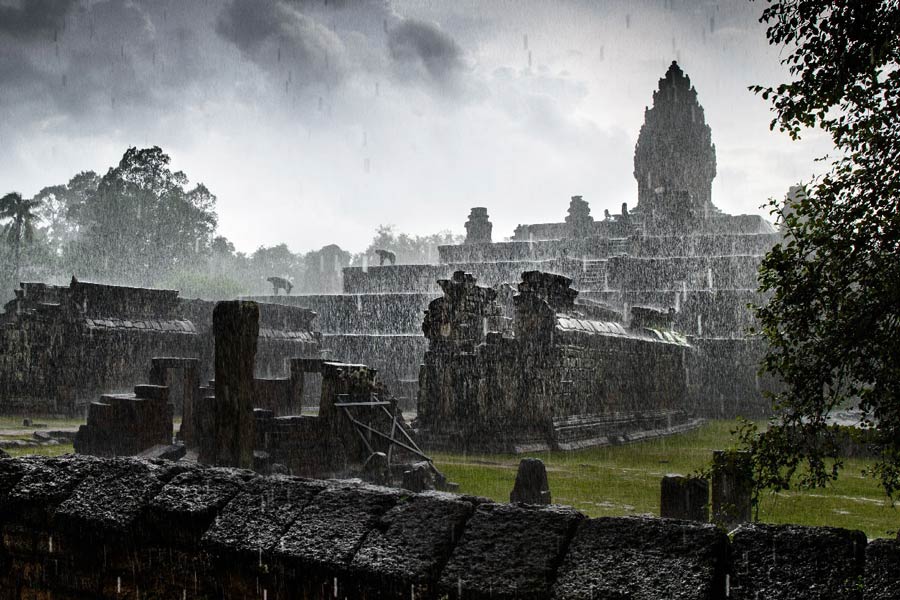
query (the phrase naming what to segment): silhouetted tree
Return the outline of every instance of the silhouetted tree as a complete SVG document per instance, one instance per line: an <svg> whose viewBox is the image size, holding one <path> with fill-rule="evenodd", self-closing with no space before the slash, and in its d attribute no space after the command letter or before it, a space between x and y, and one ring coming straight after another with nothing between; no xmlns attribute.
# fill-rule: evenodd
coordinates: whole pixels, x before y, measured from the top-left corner
<svg viewBox="0 0 900 600"><path fill-rule="evenodd" d="M214 209L216 198L202 183L187 190L188 178L182 171L173 172L169 167L170 157L157 147L143 149L129 148L118 165L107 172L100 181L96 193L85 197L85 204L78 206L74 219L80 233L79 242L83 265L96 274L115 281L133 281L146 285L165 278L171 271L188 269L199 264L208 252L217 219Z"/></svg>
<svg viewBox="0 0 900 600"><path fill-rule="evenodd" d="M4 226L3 234L6 242L13 250L14 273L13 282L18 280L21 263L21 254L23 245L31 242L34 237L34 223L37 217L35 210L38 205L38 201L25 199L17 192L11 192L0 198L0 220L10 219Z"/></svg>
<svg viewBox="0 0 900 600"><path fill-rule="evenodd" d="M769 0L762 14L770 44L781 46L792 81L770 88L756 86L751 89L772 101L775 114L772 124L797 139L804 128L817 127L830 134L837 152L828 162L829 172L806 185L784 211L775 200L771 205L787 234L767 255L760 269L760 288L772 299L756 311L761 333L770 344L763 368L784 382L785 388L774 396L777 413L764 433L747 424L740 436L752 451L758 485L785 490L796 477L802 485L817 486L837 478L841 466L839 431L828 422L834 410L849 406L860 410L877 459L870 473L878 478L889 496L900 490L900 218L900 4L887 0Z"/></svg>

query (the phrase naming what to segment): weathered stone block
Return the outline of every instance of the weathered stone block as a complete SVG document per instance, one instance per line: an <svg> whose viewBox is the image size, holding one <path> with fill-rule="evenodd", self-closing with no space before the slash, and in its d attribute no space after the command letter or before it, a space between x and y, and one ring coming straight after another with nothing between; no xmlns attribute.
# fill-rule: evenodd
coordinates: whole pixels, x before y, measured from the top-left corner
<svg viewBox="0 0 900 600"><path fill-rule="evenodd" d="M712 600L724 597L728 552L728 538L713 525L701 525L683 521L626 517L585 520L580 524L559 569L553 591L553 598L584 599L628 598L634 600L678 599L683 600Z"/></svg>
<svg viewBox="0 0 900 600"><path fill-rule="evenodd" d="M753 479L748 453L744 451L714 451L712 466L712 520L729 530L738 524L749 522L751 518Z"/></svg>
<svg viewBox="0 0 900 600"><path fill-rule="evenodd" d="M299 516L312 499L326 487L325 483L288 477L274 476L253 480L224 507L202 539L202 547L221 556L257 559L261 565L290 526Z"/></svg>
<svg viewBox="0 0 900 600"><path fill-rule="evenodd" d="M513 489L510 494L510 503L551 504L551 495L545 466L541 460L536 458L525 458L520 461Z"/></svg>
<svg viewBox="0 0 900 600"><path fill-rule="evenodd" d="M452 598L480 599L529 598L548 597L553 580L553 576L575 528L584 516L573 509L554 506L546 507L488 504L478 507L466 526L461 539L454 549L439 581L440 592Z"/></svg>
<svg viewBox="0 0 900 600"><path fill-rule="evenodd" d="M866 540L862 532L835 528L780 525L746 524L736 531L732 540L732 563L729 588L731 597L737 600L754 600L758 598L793 600L851 600L861 598Z"/></svg>
<svg viewBox="0 0 900 600"><path fill-rule="evenodd" d="M174 463L158 463L129 459L112 459L82 481L74 490L71 496L60 505L53 517L53 528L74 537L105 538L113 534L120 536L129 534L141 513L163 488L169 479L186 470L187 466Z"/></svg>
<svg viewBox="0 0 900 600"><path fill-rule="evenodd" d="M7 524L14 522L47 529L51 518L57 507L69 497L77 486L85 479L95 473L95 468L102 468L103 462L98 459L73 455L63 456L43 459L35 457L30 461L31 465L8 494L0 510L0 522Z"/></svg>
<svg viewBox="0 0 900 600"><path fill-rule="evenodd" d="M220 510L256 476L253 472L227 469L194 469L176 476L150 501L137 526L139 537L144 541L176 547L195 547Z"/></svg>
<svg viewBox="0 0 900 600"><path fill-rule="evenodd" d="M464 525L474 510L474 504L457 496L436 492L413 496L398 504L378 519L377 525L367 536L352 561L351 570L362 577L369 583L367 587L383 591L394 590L398 596L408 594L413 585L420 591L416 595L426 595L432 592L440 574L441 567L445 564L461 534Z"/></svg>
<svg viewBox="0 0 900 600"><path fill-rule="evenodd" d="M679 475L667 475L662 478L661 487L660 517L705 522L709 522L709 484L706 479L694 477L686 477Z"/></svg>
<svg viewBox="0 0 900 600"><path fill-rule="evenodd" d="M883 539L877 539L869 543L866 548L863 594L863 600L900 600L900 541Z"/></svg>
<svg viewBox="0 0 900 600"><path fill-rule="evenodd" d="M370 486L351 486L336 484L315 496L283 536L276 550L278 556L289 569L296 569L297 573L307 571L340 573L345 571L359 545L370 531L375 528L379 518L396 504L401 498L400 491Z"/></svg>

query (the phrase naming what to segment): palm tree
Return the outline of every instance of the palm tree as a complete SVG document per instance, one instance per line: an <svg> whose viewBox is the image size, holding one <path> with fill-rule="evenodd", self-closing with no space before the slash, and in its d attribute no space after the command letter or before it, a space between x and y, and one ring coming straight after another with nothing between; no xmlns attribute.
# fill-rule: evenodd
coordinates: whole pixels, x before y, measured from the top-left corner
<svg viewBox="0 0 900 600"><path fill-rule="evenodd" d="M25 200L19 192L11 192L0 198L0 220L9 219L11 220L3 226L3 236L14 249L15 271L14 282L18 282L22 244L29 243L33 240L34 232L34 222L37 216L33 211L40 203L35 200Z"/></svg>

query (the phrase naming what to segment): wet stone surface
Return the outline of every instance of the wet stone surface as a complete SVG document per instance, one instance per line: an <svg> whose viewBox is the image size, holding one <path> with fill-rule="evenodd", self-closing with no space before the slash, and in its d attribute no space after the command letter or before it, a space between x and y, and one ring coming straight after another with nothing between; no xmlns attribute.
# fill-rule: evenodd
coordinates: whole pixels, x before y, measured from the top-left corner
<svg viewBox="0 0 900 600"><path fill-rule="evenodd" d="M724 533L713 526L682 521L635 517L590 519L580 524L558 573L553 592L553 598L581 599L626 598L633 600L703 600L719 598L724 595L728 553L728 540Z"/></svg>
<svg viewBox="0 0 900 600"><path fill-rule="evenodd" d="M262 478L252 481L224 507L202 539L202 544L206 549L221 555L240 555L256 558L262 563L264 553L268 554L278 543L280 538L316 495L327 487L321 482L288 477L275 476L268 478Z"/></svg>
<svg viewBox="0 0 900 600"><path fill-rule="evenodd" d="M173 478L148 505L138 526L142 537L149 541L176 546L192 546L197 544L220 510L242 489L245 484L257 476L252 472L233 469L211 468L188 471Z"/></svg>
<svg viewBox="0 0 900 600"><path fill-rule="evenodd" d="M374 528L380 517L400 501L401 493L396 490L371 486L353 486L330 482L331 486L317 495L281 539L276 553L286 566L300 569L325 570L341 573L349 564L356 550L368 532Z"/></svg>
<svg viewBox="0 0 900 600"><path fill-rule="evenodd" d="M15 521L34 526L47 526L58 505L68 498L78 485L104 465L103 461L90 457L65 455L60 457L46 458L32 457L26 460L31 465L5 498L1 516L7 523Z"/></svg>
<svg viewBox="0 0 900 600"><path fill-rule="evenodd" d="M441 576L440 591L454 598L543 598L548 596L554 573L564 553L576 526L585 517L573 509L555 506L541 507L487 504L478 507L467 524L464 532Z"/></svg>
<svg viewBox="0 0 900 600"><path fill-rule="evenodd" d="M390 510L379 519L375 527L368 535L353 559L352 570L380 584L397 587L407 584L425 584L435 582L461 534L464 525L474 511L474 504L449 494L432 492L410 497Z"/></svg>
<svg viewBox="0 0 900 600"><path fill-rule="evenodd" d="M112 534L127 535L141 513L155 496L161 491L168 480L185 470L186 466L168 462L152 462L127 459L115 459L107 462L103 469L98 469L79 484L68 499L61 503L53 518L53 528L65 532L73 536L102 537Z"/></svg>
<svg viewBox="0 0 900 600"><path fill-rule="evenodd" d="M769 600L836 599L860 599L867 537L861 532L836 528L781 525L748 524L740 527L734 535L732 541L731 597L740 600L762 598Z"/></svg>
<svg viewBox="0 0 900 600"><path fill-rule="evenodd" d="M879 539L869 543L866 549L864 600L900 600L900 541Z"/></svg>

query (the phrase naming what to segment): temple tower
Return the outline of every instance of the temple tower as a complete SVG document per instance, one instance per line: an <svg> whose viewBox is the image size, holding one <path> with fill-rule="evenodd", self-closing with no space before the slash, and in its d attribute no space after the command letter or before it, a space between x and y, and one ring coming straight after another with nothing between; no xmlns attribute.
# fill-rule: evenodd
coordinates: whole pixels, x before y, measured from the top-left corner
<svg viewBox="0 0 900 600"><path fill-rule="evenodd" d="M669 217L696 219L703 218L720 212L711 202L711 184L716 174L715 146L711 141L711 129L705 122L703 109L697 99L697 91L674 60L663 78L659 80L659 89L653 93L653 108L645 108L645 119L637 141L634 160L634 175L638 183L638 213L649 217L653 215L658 219ZM674 192L689 192L689 202L685 205L685 195ZM684 214L686 208L691 214Z"/></svg>

